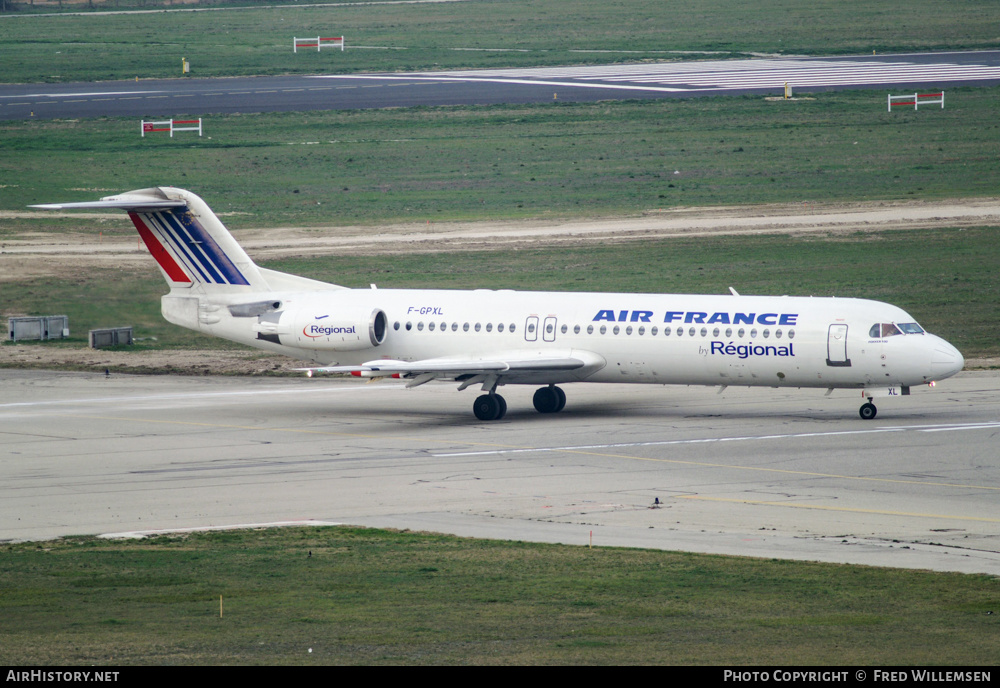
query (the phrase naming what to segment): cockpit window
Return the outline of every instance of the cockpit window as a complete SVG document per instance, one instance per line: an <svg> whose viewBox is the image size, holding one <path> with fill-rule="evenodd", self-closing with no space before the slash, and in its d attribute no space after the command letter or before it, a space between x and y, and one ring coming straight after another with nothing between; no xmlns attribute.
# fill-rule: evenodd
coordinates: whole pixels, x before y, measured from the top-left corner
<svg viewBox="0 0 1000 688"><path fill-rule="evenodd" d="M869 336L873 338L882 338L904 334L921 334L925 331L916 323L901 323L897 324L891 323L877 323L872 326L869 331Z"/></svg>

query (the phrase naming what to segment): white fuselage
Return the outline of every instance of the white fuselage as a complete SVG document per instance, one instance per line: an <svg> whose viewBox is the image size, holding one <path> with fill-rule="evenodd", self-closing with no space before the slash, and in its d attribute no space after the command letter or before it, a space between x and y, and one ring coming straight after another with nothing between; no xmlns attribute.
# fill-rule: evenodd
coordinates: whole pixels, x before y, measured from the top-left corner
<svg viewBox="0 0 1000 688"><path fill-rule="evenodd" d="M377 359L412 361L449 357L497 359L509 355L571 355L580 352L594 356L584 369L523 377L509 376L502 382L535 384L574 381L714 385L876 388L925 384L954 374L964 365L961 355L945 340L925 332L884 337L869 335L875 323L913 323L912 317L895 306L870 300L833 298L495 291L335 289L324 291L246 295L229 303L271 299L280 305L270 326L272 341L260 340L258 317L233 317L225 307L217 309L219 321L194 327L202 331L323 365L357 365ZM385 314L385 333L377 346L368 336L368 322L375 310Z"/></svg>

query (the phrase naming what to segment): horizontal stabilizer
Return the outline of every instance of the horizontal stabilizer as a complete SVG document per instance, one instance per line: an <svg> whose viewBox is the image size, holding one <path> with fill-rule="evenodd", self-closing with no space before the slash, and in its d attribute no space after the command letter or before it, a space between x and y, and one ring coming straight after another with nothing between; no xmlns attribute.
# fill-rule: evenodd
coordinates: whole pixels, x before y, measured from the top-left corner
<svg viewBox="0 0 1000 688"><path fill-rule="evenodd" d="M185 201L164 199L160 200L146 199L142 200L136 199L126 200L104 200L100 201L33 205L29 207L47 210L92 209L117 209L151 211L182 207L186 205Z"/></svg>
<svg viewBox="0 0 1000 688"><path fill-rule="evenodd" d="M187 206L189 202L181 197L170 197L163 188L154 187L128 192L114 196L105 197L98 201L46 204L33 205L29 207L47 210L90 209L115 209L145 211L165 210ZM181 192L192 196L189 192Z"/></svg>

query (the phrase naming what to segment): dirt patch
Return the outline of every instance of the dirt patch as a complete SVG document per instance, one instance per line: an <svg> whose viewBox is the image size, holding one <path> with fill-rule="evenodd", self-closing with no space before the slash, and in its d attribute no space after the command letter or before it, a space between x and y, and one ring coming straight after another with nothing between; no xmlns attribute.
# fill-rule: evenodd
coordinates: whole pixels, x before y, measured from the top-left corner
<svg viewBox="0 0 1000 688"><path fill-rule="evenodd" d="M349 253L361 255L388 255L402 253L509 249L553 245L619 242L677 237L748 234L834 234L924 228L1000 225L1000 199L980 199L937 202L822 204L805 203L743 207L682 208L650 211L640 216L589 220L560 220L505 222L465 222L387 225L378 227L334 226L265 228L237 230L234 234L253 259L306 255L315 256ZM127 268L150 263L148 252L131 234L125 240L115 227L115 236L106 236L96 228L119 220L123 232L129 225L125 214L59 213L61 217L79 218L80 231L54 233L34 232L7 237L0 244L0 283L41 277L70 278L88 273L95 268ZM32 211L17 211L20 217Z"/></svg>
<svg viewBox="0 0 1000 688"><path fill-rule="evenodd" d="M308 364L290 358L255 351L181 350L174 349L162 350L111 351L27 343L0 345L0 368L25 368L79 370L114 373L207 375L211 374L296 376L304 374L293 370Z"/></svg>

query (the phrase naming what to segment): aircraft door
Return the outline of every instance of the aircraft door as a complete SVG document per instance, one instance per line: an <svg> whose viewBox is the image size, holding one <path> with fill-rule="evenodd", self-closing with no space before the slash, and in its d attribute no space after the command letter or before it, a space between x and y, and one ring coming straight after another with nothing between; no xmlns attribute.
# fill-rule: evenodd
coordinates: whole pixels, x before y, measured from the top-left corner
<svg viewBox="0 0 1000 688"><path fill-rule="evenodd" d="M830 324L828 332L828 354L826 362L828 366L839 367L851 367L851 362L847 354L847 339L848 325L844 324Z"/></svg>
<svg viewBox="0 0 1000 688"><path fill-rule="evenodd" d="M557 318L554 316L549 316L545 318L543 326L543 340L547 342L551 342L555 341L556 335L556 326Z"/></svg>
<svg viewBox="0 0 1000 688"><path fill-rule="evenodd" d="M525 341L537 341L538 322L539 322L538 316L532 315L527 318L525 325Z"/></svg>

